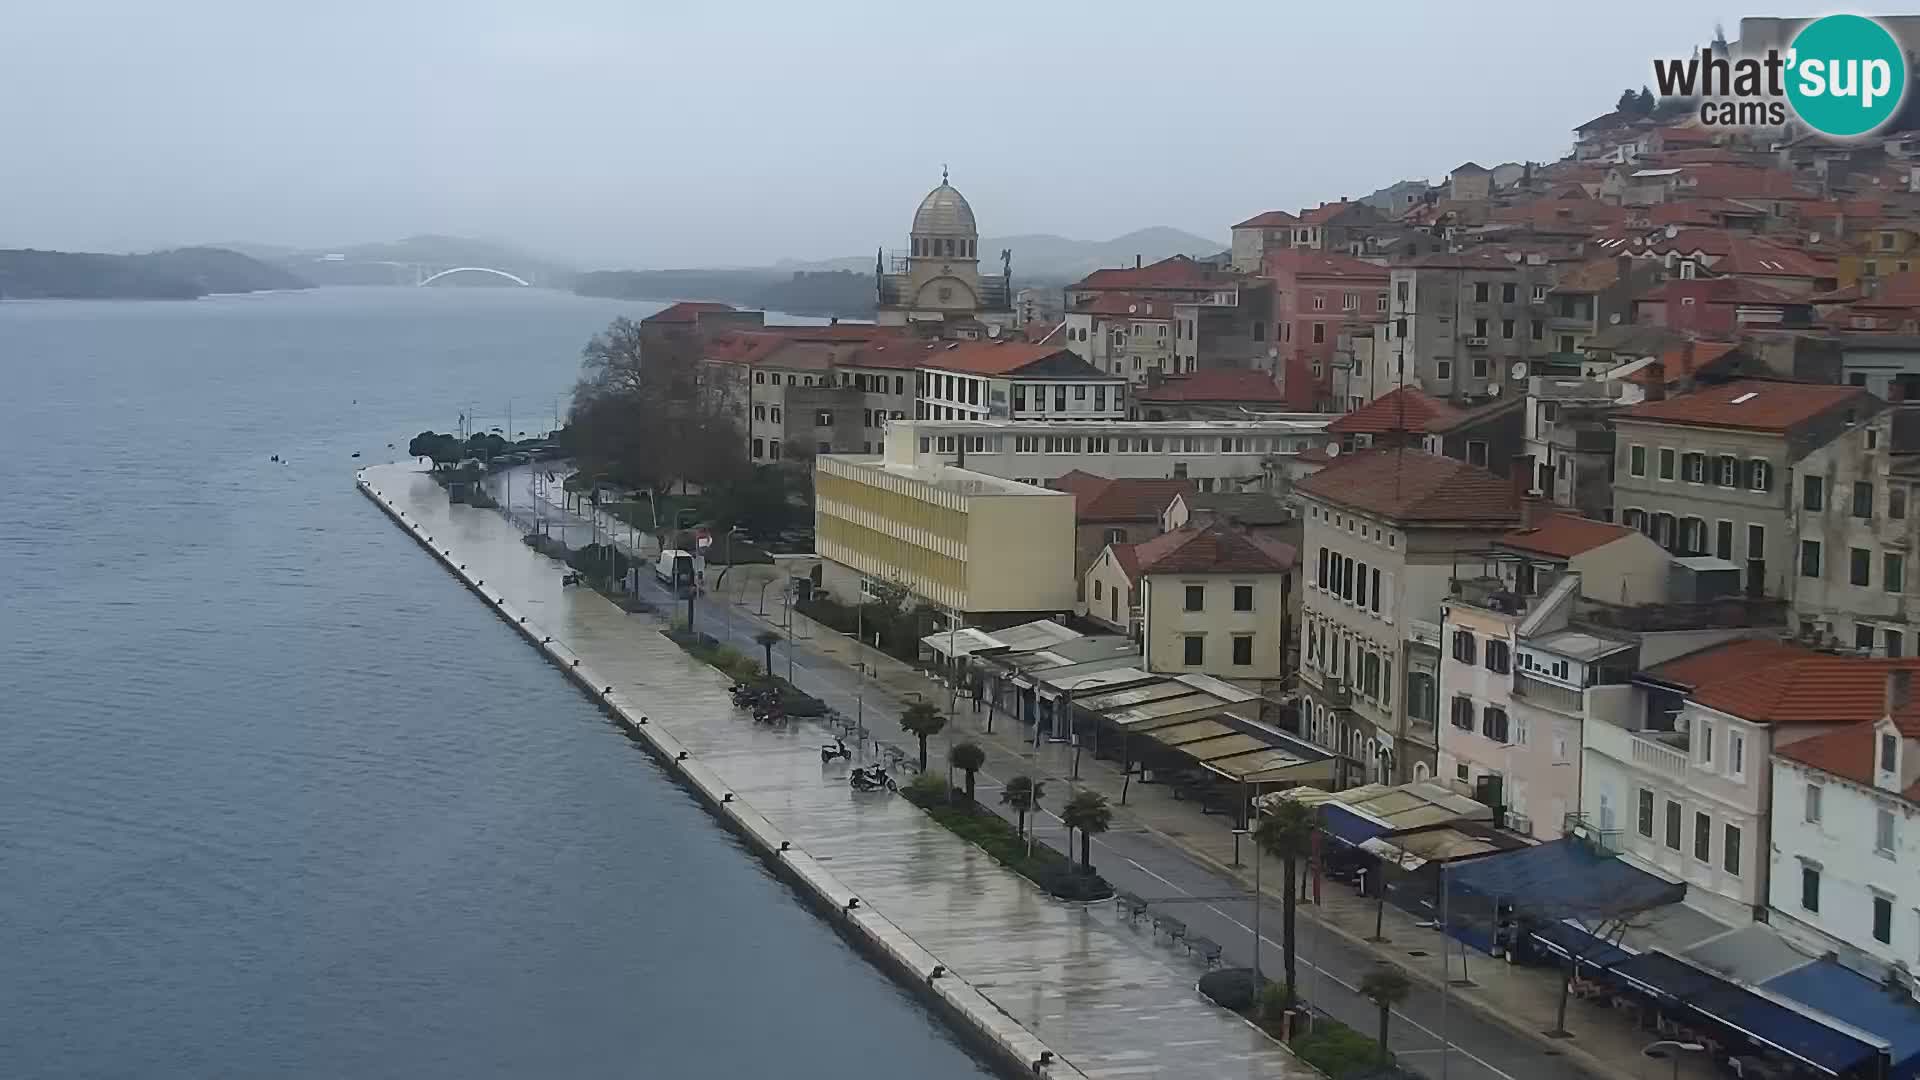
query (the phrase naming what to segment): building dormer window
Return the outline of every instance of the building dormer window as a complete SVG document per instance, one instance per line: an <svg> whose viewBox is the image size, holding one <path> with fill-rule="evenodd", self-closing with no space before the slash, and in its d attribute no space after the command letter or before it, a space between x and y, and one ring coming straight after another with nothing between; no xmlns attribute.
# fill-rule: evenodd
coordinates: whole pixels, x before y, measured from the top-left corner
<svg viewBox="0 0 1920 1080"><path fill-rule="evenodd" d="M1877 759L1879 772L1887 774L1897 774L1899 741L1896 733L1884 731L1879 734Z"/></svg>

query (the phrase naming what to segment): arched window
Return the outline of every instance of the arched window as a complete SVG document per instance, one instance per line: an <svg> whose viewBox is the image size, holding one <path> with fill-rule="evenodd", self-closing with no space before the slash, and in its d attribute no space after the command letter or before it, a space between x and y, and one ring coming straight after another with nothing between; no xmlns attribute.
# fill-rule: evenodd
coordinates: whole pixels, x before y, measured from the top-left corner
<svg viewBox="0 0 1920 1080"><path fill-rule="evenodd" d="M1414 764L1413 775L1414 782L1426 782L1430 777L1430 773L1427 765L1423 762L1418 762Z"/></svg>

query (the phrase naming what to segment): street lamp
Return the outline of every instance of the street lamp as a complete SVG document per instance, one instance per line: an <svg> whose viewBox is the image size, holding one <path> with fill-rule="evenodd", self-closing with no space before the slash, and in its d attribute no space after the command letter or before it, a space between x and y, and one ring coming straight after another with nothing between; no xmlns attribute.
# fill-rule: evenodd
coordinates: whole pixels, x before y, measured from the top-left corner
<svg viewBox="0 0 1920 1080"><path fill-rule="evenodd" d="M1261 933L1261 912L1263 905L1263 895L1261 887L1261 854L1259 842L1254 841L1254 898L1253 925L1254 948L1252 969L1255 992L1259 992L1262 983L1261 966L1261 953L1263 940ZM1236 838L1236 847L1241 836L1251 837L1254 831L1252 828L1237 828L1232 830Z"/></svg>
<svg viewBox="0 0 1920 1080"><path fill-rule="evenodd" d="M1655 1041L1642 1049L1642 1056L1658 1059L1664 1056L1670 1060L1672 1069L1671 1075L1675 1080L1679 1077L1680 1052L1700 1052L1705 1050L1705 1046L1697 1042L1686 1042L1669 1040ZM1671 1047L1673 1052L1660 1052L1662 1047Z"/></svg>

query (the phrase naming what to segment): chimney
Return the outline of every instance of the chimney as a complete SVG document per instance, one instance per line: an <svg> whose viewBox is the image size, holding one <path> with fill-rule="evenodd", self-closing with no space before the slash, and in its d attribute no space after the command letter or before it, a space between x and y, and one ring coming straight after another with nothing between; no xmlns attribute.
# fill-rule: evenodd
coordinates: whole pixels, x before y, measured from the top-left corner
<svg viewBox="0 0 1920 1080"><path fill-rule="evenodd" d="M1136 252L1136 257L1135 268L1138 269L1142 267L1142 255Z"/></svg>
<svg viewBox="0 0 1920 1080"><path fill-rule="evenodd" d="M1666 396L1666 370L1663 362L1656 360L1643 369L1648 380L1644 395L1645 400L1650 402L1664 400Z"/></svg>
<svg viewBox="0 0 1920 1080"><path fill-rule="evenodd" d="M1515 454L1510 462L1509 477L1512 498L1515 508L1521 512L1524 521L1526 514L1527 495L1531 487L1532 456L1527 454Z"/></svg>
<svg viewBox="0 0 1920 1080"><path fill-rule="evenodd" d="M1682 350L1680 380L1680 388L1682 393L1690 393L1694 387L1694 374L1695 340L1690 336L1686 341Z"/></svg>
<svg viewBox="0 0 1920 1080"><path fill-rule="evenodd" d="M1885 687L1885 711L1888 716L1893 716L1907 709L1911 705L1912 673L1909 669L1899 668L1887 671Z"/></svg>
<svg viewBox="0 0 1920 1080"><path fill-rule="evenodd" d="M1620 282L1631 285L1633 256L1625 254L1616 255L1616 272Z"/></svg>

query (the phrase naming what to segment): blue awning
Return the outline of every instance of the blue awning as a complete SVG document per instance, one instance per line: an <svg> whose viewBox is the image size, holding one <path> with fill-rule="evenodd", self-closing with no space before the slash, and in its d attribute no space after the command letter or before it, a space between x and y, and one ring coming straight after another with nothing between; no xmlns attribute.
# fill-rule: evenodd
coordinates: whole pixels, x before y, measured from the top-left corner
<svg viewBox="0 0 1920 1080"><path fill-rule="evenodd" d="M1809 1007L1890 1043L1891 1078L1899 1080L1920 1075L1920 1008L1910 999L1897 999L1880 984L1827 958L1802 966L1761 984L1770 993L1805 1003Z"/></svg>
<svg viewBox="0 0 1920 1080"><path fill-rule="evenodd" d="M1666 953L1655 951L1640 954L1612 969L1612 973L1669 1008L1698 1014L1758 1046L1793 1058L1828 1075L1839 1076L1879 1055L1879 1049L1859 1038L1771 998L1758 994Z"/></svg>
<svg viewBox="0 0 1920 1080"><path fill-rule="evenodd" d="M1334 801L1320 804L1322 829L1336 839L1356 848L1367 841L1384 835L1392 831L1389 827L1371 820Z"/></svg>
<svg viewBox="0 0 1920 1080"><path fill-rule="evenodd" d="M1538 928L1532 933L1533 938L1549 951L1565 959L1577 956L1582 964L1600 968L1610 968L1636 955L1620 946L1600 940L1590 933L1566 922L1556 922Z"/></svg>
<svg viewBox="0 0 1920 1080"><path fill-rule="evenodd" d="M1683 900L1686 886L1667 881L1626 864L1615 856L1599 853L1583 841L1566 838L1477 859L1445 870L1449 889L1512 903L1516 910L1547 923L1565 919L1602 920Z"/></svg>

